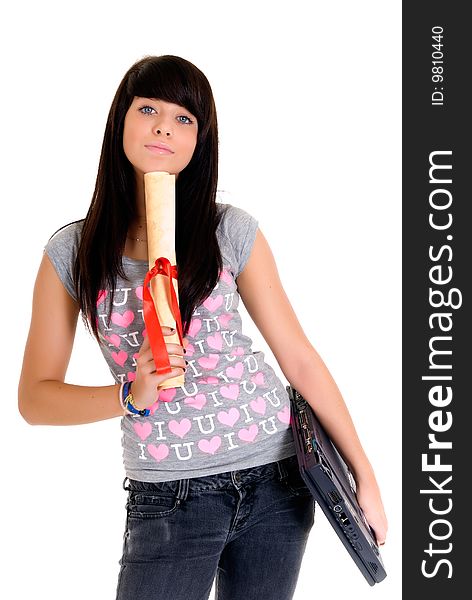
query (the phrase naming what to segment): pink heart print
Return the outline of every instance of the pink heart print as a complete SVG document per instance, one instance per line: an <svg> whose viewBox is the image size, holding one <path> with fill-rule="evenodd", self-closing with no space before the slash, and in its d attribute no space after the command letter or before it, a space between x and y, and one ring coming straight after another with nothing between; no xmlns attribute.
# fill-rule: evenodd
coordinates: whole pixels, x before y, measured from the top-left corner
<svg viewBox="0 0 472 600"><path fill-rule="evenodd" d="M233 283L233 280L229 272L225 269L221 271L220 275L220 279L226 283L229 284Z"/></svg>
<svg viewBox="0 0 472 600"><path fill-rule="evenodd" d="M117 312L112 313L111 317L111 321L115 324L125 328L129 326L134 320L135 316L131 310L128 310L123 313L123 315Z"/></svg>
<svg viewBox="0 0 472 600"><path fill-rule="evenodd" d="M147 449L149 453L158 463L167 457L169 453L169 448L165 444L161 444L157 447L152 444L148 444Z"/></svg>
<svg viewBox="0 0 472 600"><path fill-rule="evenodd" d="M156 400L149 408L151 415L154 415L159 406L159 400Z"/></svg>
<svg viewBox="0 0 472 600"><path fill-rule="evenodd" d="M179 422L176 420L171 420L168 425L170 431L181 438L185 436L191 428L191 422L188 418L184 418Z"/></svg>
<svg viewBox="0 0 472 600"><path fill-rule="evenodd" d="M222 336L220 332L217 332L212 335L207 337L207 343L210 348L221 351L223 344L223 340Z"/></svg>
<svg viewBox="0 0 472 600"><path fill-rule="evenodd" d="M206 378L200 378L198 381L199 384L214 384L219 382L217 381L219 381L217 377L209 376Z"/></svg>
<svg viewBox="0 0 472 600"><path fill-rule="evenodd" d="M191 337L196 337L202 326L202 321L199 319L191 319L189 327L188 334L187 335Z"/></svg>
<svg viewBox="0 0 472 600"><path fill-rule="evenodd" d="M164 402L169 402L173 400L176 394L176 388L167 388L160 391L159 394L158 400Z"/></svg>
<svg viewBox="0 0 472 600"><path fill-rule="evenodd" d="M218 420L223 424L232 427L236 422L239 418L240 415L239 410L233 407L228 411L220 411L217 416Z"/></svg>
<svg viewBox="0 0 472 600"><path fill-rule="evenodd" d="M203 303L203 307L204 306L211 312L215 312L223 303L223 295L220 294L214 298L213 299L210 295Z"/></svg>
<svg viewBox="0 0 472 600"><path fill-rule="evenodd" d="M250 404L251 409L255 412L259 414L264 415L266 410L266 402L263 398L259 396L257 399L251 401Z"/></svg>
<svg viewBox="0 0 472 600"><path fill-rule="evenodd" d="M119 348L121 343L121 339L118 335L114 334L109 335L111 336L104 336L106 340L110 342L111 344L117 348Z"/></svg>
<svg viewBox="0 0 472 600"><path fill-rule="evenodd" d="M215 354L211 354L207 357L203 357L199 359L198 358L198 363L205 369L211 370L214 369L219 361L219 355Z"/></svg>
<svg viewBox="0 0 472 600"><path fill-rule="evenodd" d="M218 316L218 320L222 327L227 327L229 322L233 317L233 314L229 313L225 313Z"/></svg>
<svg viewBox="0 0 472 600"><path fill-rule="evenodd" d="M221 445L221 438L218 436L214 436L211 440L202 439L198 442L198 446L201 451L208 454L214 454Z"/></svg>
<svg viewBox="0 0 472 600"><path fill-rule="evenodd" d="M249 442L251 442L254 440L258 433L258 427L256 424L252 424L249 428L245 429L247 428L242 429L238 432L238 436L241 440Z"/></svg>
<svg viewBox="0 0 472 600"><path fill-rule="evenodd" d="M189 405L200 410L201 410L203 406L205 406L207 402L206 397L203 393L200 393L195 396L187 398L184 400L184 404Z"/></svg>
<svg viewBox="0 0 472 600"><path fill-rule="evenodd" d="M264 385L265 382L263 373L262 372L258 372L256 375L251 377L251 381L256 384L259 385Z"/></svg>
<svg viewBox="0 0 472 600"><path fill-rule="evenodd" d="M285 424L289 424L290 422L290 408L287 404L283 409L283 410L277 412L277 416L280 421Z"/></svg>
<svg viewBox="0 0 472 600"><path fill-rule="evenodd" d="M244 354L244 349L241 347L236 347L230 354L230 356L240 356Z"/></svg>
<svg viewBox="0 0 472 600"><path fill-rule="evenodd" d="M139 298L137 299L143 300L143 286L138 286L135 290L136 296Z"/></svg>
<svg viewBox="0 0 472 600"><path fill-rule="evenodd" d="M141 440L144 441L147 439L152 432L152 425L148 422L140 423L138 422L133 425L134 430Z"/></svg>
<svg viewBox="0 0 472 600"><path fill-rule="evenodd" d="M193 345L190 343L185 347L186 351L186 355L190 357L195 353L195 349Z"/></svg>
<svg viewBox="0 0 472 600"><path fill-rule="evenodd" d="M240 379L243 373L244 367L244 366L242 362L238 362L233 366L231 366L226 369L226 373L228 377Z"/></svg>
<svg viewBox="0 0 472 600"><path fill-rule="evenodd" d="M112 357L115 362L120 366L123 367L128 357L128 354L122 350L121 349L118 353L116 352L112 352Z"/></svg>
<svg viewBox="0 0 472 600"><path fill-rule="evenodd" d="M223 397L234 400L238 398L239 394L239 385L237 384L229 384L231 385L223 386L220 388L220 392Z"/></svg>
<svg viewBox="0 0 472 600"><path fill-rule="evenodd" d="M97 297L97 301L96 303L97 307L104 301L108 294L108 291L106 290L100 290L98 295Z"/></svg>
<svg viewBox="0 0 472 600"><path fill-rule="evenodd" d="M128 372L127 375L127 380L130 382L135 381L136 377L136 373L134 372Z"/></svg>

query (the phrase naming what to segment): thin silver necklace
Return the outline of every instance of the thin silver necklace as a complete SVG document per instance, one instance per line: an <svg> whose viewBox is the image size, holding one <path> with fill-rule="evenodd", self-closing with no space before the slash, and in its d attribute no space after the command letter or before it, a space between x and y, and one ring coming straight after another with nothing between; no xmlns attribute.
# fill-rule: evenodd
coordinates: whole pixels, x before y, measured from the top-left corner
<svg viewBox="0 0 472 600"><path fill-rule="evenodd" d="M137 238L129 236L126 237L129 239L138 242L146 242L149 240L142 238Z"/></svg>
<svg viewBox="0 0 472 600"><path fill-rule="evenodd" d="M128 239L139 242L147 242L147 237L146 239L137 237L127 236ZM140 229L143 229L143 227L142 225L138 225L139 230Z"/></svg>

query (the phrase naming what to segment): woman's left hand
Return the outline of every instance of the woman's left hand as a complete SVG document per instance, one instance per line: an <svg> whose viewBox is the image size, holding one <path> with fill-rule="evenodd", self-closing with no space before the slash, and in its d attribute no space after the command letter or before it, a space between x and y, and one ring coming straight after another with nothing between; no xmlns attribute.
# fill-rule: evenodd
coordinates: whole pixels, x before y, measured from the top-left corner
<svg viewBox="0 0 472 600"><path fill-rule="evenodd" d="M356 482L357 486L357 490L356 494L359 504L363 511L365 517L375 534L377 542L379 546L385 544L388 525L378 486L375 481L369 482Z"/></svg>

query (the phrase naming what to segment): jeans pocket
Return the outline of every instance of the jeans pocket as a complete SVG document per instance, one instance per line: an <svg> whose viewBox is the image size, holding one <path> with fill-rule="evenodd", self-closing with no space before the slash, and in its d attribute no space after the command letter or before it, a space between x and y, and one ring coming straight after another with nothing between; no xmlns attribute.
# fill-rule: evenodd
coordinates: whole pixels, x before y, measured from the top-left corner
<svg viewBox="0 0 472 600"><path fill-rule="evenodd" d="M161 518L170 515L177 511L182 501L174 494L167 492L156 492L130 491L127 507L128 514L128 518L146 519Z"/></svg>
<svg viewBox="0 0 472 600"><path fill-rule="evenodd" d="M312 495L304 480L301 475L299 470L298 463L293 462L288 469L288 474L283 480L283 481L287 488L293 496L300 497L308 497Z"/></svg>

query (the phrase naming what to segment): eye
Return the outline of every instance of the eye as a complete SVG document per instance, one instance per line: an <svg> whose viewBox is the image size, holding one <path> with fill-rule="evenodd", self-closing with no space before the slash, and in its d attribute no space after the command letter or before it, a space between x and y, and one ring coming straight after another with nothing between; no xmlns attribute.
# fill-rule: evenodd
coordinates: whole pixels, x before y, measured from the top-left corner
<svg viewBox="0 0 472 600"><path fill-rule="evenodd" d="M154 113L152 111L156 112L154 111L156 110L152 107L147 105L142 107L138 110L143 114L146 115L150 115Z"/></svg>
<svg viewBox="0 0 472 600"><path fill-rule="evenodd" d="M183 115L177 117L178 120L183 119L183 120L179 121L184 124L192 124L193 122L193 121L190 117Z"/></svg>

